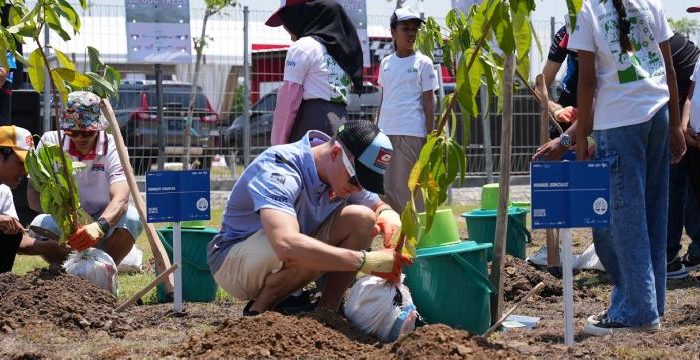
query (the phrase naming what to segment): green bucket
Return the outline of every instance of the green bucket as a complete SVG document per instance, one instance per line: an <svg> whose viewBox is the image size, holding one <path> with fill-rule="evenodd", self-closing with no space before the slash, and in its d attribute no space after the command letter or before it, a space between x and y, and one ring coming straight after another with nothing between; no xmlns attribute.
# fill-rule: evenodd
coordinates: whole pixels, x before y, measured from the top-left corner
<svg viewBox="0 0 700 360"><path fill-rule="evenodd" d="M486 258L492 245L488 244L479 244L472 241L465 241L456 244L430 248L418 249L413 265L404 267L406 276L405 283L409 288L414 302L421 317L428 323L442 323L458 328L466 330L474 334L482 334L490 327L490 295L493 289L488 278L487 262Z"/></svg>
<svg viewBox="0 0 700 360"><path fill-rule="evenodd" d="M482 186L481 199L481 208L485 210L494 210L498 208L499 198L499 183L492 183L490 184L486 184Z"/></svg>
<svg viewBox="0 0 700 360"><path fill-rule="evenodd" d="M217 291L217 285L211 274L207 259L207 245L219 231L215 228L193 229L183 229L181 231L182 257L182 295L184 301L195 302L210 302L215 299ZM162 228L157 230L161 242L165 248L171 263L173 260L173 252L172 248L173 238L173 228ZM159 302L167 302L168 298L162 285L160 283L157 288L157 297Z"/></svg>
<svg viewBox="0 0 700 360"><path fill-rule="evenodd" d="M506 246L506 253L522 259L526 259L526 244L531 241L531 235L526 226L526 220L527 210L517 207L510 207L508 210L508 222ZM461 214L466 220L469 240L479 243L494 243L497 214L497 210L491 210L478 209ZM492 261L492 250L488 256L488 261Z"/></svg>
<svg viewBox="0 0 700 360"><path fill-rule="evenodd" d="M418 238L418 242L415 248L425 248L460 243L459 233L452 209L441 209L437 210L430 230L426 234L421 233ZM417 214L422 224L426 224L426 213Z"/></svg>

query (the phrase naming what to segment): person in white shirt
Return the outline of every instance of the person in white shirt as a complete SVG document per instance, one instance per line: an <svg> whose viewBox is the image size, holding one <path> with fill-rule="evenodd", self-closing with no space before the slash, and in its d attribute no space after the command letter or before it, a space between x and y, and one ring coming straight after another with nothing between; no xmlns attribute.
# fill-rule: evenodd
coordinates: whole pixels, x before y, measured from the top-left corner
<svg viewBox="0 0 700 360"><path fill-rule="evenodd" d="M584 331L595 336L634 331L654 332L660 329L665 307L669 161L676 163L686 151L678 108L678 92L669 41L673 34L659 0L584 0L569 42L569 48L577 50L579 63L578 114L576 137L577 160L588 160L588 136L592 133L596 143L595 159L609 162L611 171L610 198L611 225L607 228L593 228L595 249L613 284L610 306L603 313L587 318Z"/></svg>
<svg viewBox="0 0 700 360"><path fill-rule="evenodd" d="M390 138L394 152L385 176L386 201L393 209L402 212L411 196L408 186L408 180L413 166L417 160L428 134L433 130L435 102L434 90L438 88L437 76L430 58L414 49L415 39L422 22L418 15L405 8L396 9L390 20L391 32L396 51L382 60L380 65L378 82L382 89L382 101L380 107L378 125ZM416 198L416 209L421 212L424 206L421 195Z"/></svg>
<svg viewBox="0 0 700 360"><path fill-rule="evenodd" d="M31 134L28 130L14 126L0 126L0 273L11 271L19 245L25 235L14 205L11 189L17 186L26 175L24 164L24 160L33 143Z"/></svg>
<svg viewBox="0 0 700 360"><path fill-rule="evenodd" d="M283 26L294 42L288 50L285 62L283 83L277 94L277 100L271 134L271 145L277 145L298 141L310 130L321 131L332 136L336 133L338 127L346 122L349 87L353 86L358 94L362 93L363 57L360 41L353 23L340 4L332 0L282 0L282 5L265 23L271 27Z"/></svg>
<svg viewBox="0 0 700 360"><path fill-rule="evenodd" d="M20 253L43 256L50 263L61 263L72 250L82 251L90 247L97 247L109 254L118 265L128 253L142 229L138 214L133 206L128 206L129 194L129 187L117 153L113 136L105 131L109 125L100 111L98 96L90 92L78 91L69 94L66 109L60 123L60 131L45 132L37 147L60 144L64 151L71 159L85 164L85 169L74 175L78 190L81 208L94 219L81 226L76 233L71 235L67 243L70 248L53 240L43 239L30 239L20 244ZM32 224L52 231L60 235L61 231L52 217L47 214L41 214L33 220ZM30 206L35 210L41 212L39 193L30 186L27 195Z"/></svg>

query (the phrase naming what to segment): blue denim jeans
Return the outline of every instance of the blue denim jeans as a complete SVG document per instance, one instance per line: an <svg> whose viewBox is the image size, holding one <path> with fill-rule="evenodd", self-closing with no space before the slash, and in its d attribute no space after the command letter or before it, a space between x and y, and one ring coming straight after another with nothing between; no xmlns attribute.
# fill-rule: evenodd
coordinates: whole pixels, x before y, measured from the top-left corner
<svg viewBox="0 0 700 360"><path fill-rule="evenodd" d="M668 145L668 109L664 106L650 120L644 123L605 130L594 131L593 135L597 143L596 158L610 162L611 176L611 227L594 229L593 234L596 251L614 286L612 292L608 315L611 320L631 327L657 323L664 312L666 284L666 247L668 203L669 150Z"/></svg>
<svg viewBox="0 0 700 360"><path fill-rule="evenodd" d="M667 261L671 262L678 256L681 249L681 239L684 225L687 234L692 240L687 252L692 257L700 257L700 207L689 181L689 168L688 166L689 156L686 154L679 164L670 165L669 194L668 232L667 243Z"/></svg>

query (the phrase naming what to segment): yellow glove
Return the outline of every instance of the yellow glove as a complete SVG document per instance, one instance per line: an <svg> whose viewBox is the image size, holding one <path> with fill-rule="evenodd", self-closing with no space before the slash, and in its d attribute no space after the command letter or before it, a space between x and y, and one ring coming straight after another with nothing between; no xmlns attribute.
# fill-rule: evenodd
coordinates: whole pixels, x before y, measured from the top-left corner
<svg viewBox="0 0 700 360"><path fill-rule="evenodd" d="M364 273L381 272L388 272L392 270L394 264L395 258L395 251L392 249L382 249L375 251L367 252L363 252L364 257L364 261L362 265L359 270Z"/></svg>

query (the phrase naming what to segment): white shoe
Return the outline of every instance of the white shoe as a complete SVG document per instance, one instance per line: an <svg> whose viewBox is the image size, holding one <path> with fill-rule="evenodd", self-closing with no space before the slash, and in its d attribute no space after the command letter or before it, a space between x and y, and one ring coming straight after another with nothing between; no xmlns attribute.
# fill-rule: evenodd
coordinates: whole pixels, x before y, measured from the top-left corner
<svg viewBox="0 0 700 360"><path fill-rule="evenodd" d="M534 265L541 266L546 266L548 265L547 256L547 246L543 245L536 253L526 258L527 259L525 260Z"/></svg>

